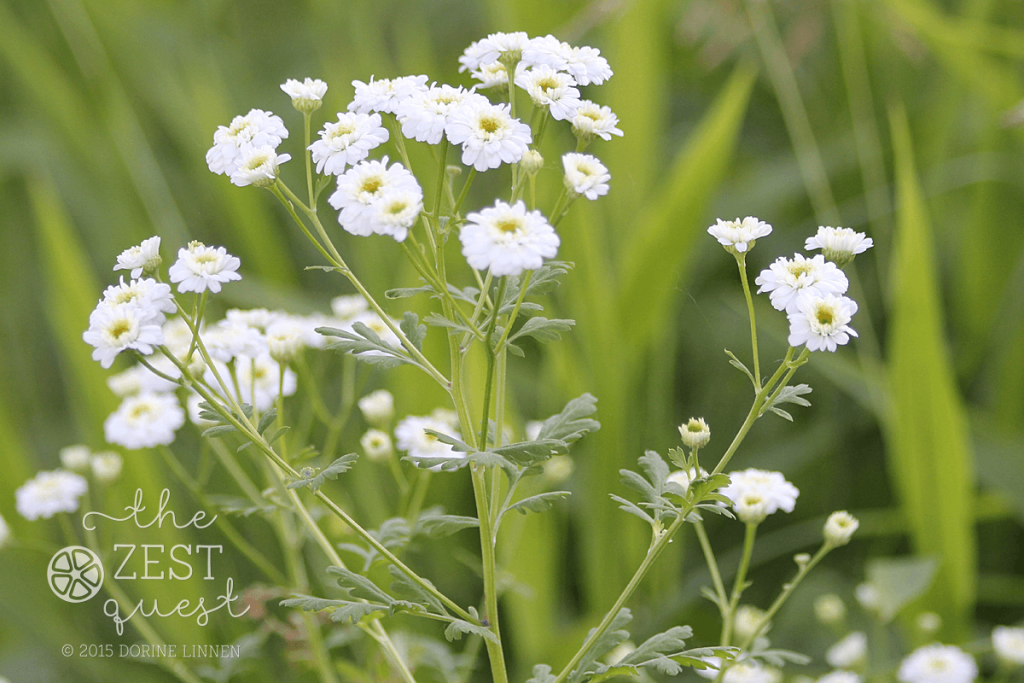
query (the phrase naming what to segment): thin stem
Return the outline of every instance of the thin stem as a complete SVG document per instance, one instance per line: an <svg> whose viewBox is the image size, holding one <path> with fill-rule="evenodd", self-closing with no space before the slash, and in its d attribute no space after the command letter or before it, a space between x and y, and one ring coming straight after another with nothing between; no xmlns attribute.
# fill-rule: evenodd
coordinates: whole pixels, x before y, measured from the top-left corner
<svg viewBox="0 0 1024 683"><path fill-rule="evenodd" d="M507 283L507 277L502 277L499 283L495 302L493 308L493 312L484 343L485 351L488 355L487 368L483 401L483 407L481 433L479 444L481 449L485 449L488 441L489 425L489 412L496 360L496 356L492 349L491 343L502 304Z"/></svg>
<svg viewBox="0 0 1024 683"><path fill-rule="evenodd" d="M484 589L484 620L496 637L497 642L487 641L487 646L492 675L493 683L507 683L508 679L500 633L496 579L495 539L493 534L486 491L485 468L474 464L471 472L476 507L479 521Z"/></svg>
<svg viewBox="0 0 1024 683"><path fill-rule="evenodd" d="M453 218L458 215L463 203L467 196L470 188L476 176L477 172L475 168L470 169L468 176L452 209L451 215Z"/></svg>
<svg viewBox="0 0 1024 683"><path fill-rule="evenodd" d="M495 347L496 349L503 350L506 341L519 312L526 295L533 272L534 271L527 271L523 278L517 300L505 326L501 336Z"/></svg>
<svg viewBox="0 0 1024 683"><path fill-rule="evenodd" d="M746 252L738 255L736 258L748 310L750 327L755 379L755 383L759 392L761 388L761 378L756 324L753 300L750 289L747 275L745 262Z"/></svg>
<svg viewBox="0 0 1024 683"><path fill-rule="evenodd" d="M310 144L311 134L310 132L311 112L303 112L304 118L304 136L305 146L303 152L305 159L307 186L309 197L309 207L315 211L316 207L316 198L313 188L313 179L311 159Z"/></svg>
<svg viewBox="0 0 1024 683"><path fill-rule="evenodd" d="M713 583L719 603L719 609L724 619L728 598L717 562L709 541L707 534L702 521L694 522L695 530L712 578Z"/></svg>
<svg viewBox="0 0 1024 683"><path fill-rule="evenodd" d="M746 587L746 579L756 537L757 523L746 523L743 552L738 570L735 578L730 601L723 625L721 645L726 646L730 645L734 626L735 616L742 594ZM719 680L722 676L724 672L719 672Z"/></svg>
<svg viewBox="0 0 1024 683"><path fill-rule="evenodd" d="M442 195L446 178L446 164L449 145L448 138L443 136L440 149L437 178L437 185L435 189L435 194L432 214L434 223L438 224L440 213Z"/></svg>

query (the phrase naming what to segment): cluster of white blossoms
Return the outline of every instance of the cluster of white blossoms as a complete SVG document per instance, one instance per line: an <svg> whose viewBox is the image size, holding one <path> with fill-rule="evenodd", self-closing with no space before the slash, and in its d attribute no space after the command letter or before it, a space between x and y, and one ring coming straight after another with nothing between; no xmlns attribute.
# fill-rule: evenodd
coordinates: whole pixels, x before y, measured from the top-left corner
<svg viewBox="0 0 1024 683"><path fill-rule="evenodd" d="M364 161L350 168L338 177L336 190L329 198L329 204L339 212L338 221L347 232L360 237L375 234L388 235L400 242L404 241L423 208L423 192L415 177L398 162L388 166L388 156L380 160Z"/></svg>
<svg viewBox="0 0 1024 683"><path fill-rule="evenodd" d="M951 645L936 644L919 647L901 662L897 676L902 683L973 683L978 675L978 668L974 658L959 648Z"/></svg>
<svg viewBox="0 0 1024 683"><path fill-rule="evenodd" d="M740 520L748 524L759 524L769 515L781 510L788 513L793 511L799 491L793 484L787 481L781 473L750 468L742 471L730 473L730 485L719 489L720 493L733 501L733 509Z"/></svg>
<svg viewBox="0 0 1024 683"><path fill-rule="evenodd" d="M41 471L33 478L16 490L16 508L19 514L31 522L40 518L48 519L61 512L75 512L79 506L79 500L88 490L87 481L80 475L64 470L59 469L51 471Z"/></svg>
<svg viewBox="0 0 1024 683"><path fill-rule="evenodd" d="M206 154L206 160L211 172L227 175L236 186L250 185L265 186L276 178L278 165L290 159L288 154L278 155L275 149L289 136L281 118L263 110L253 109L245 116L236 116L228 126L220 126L214 134L214 144Z"/></svg>
<svg viewBox="0 0 1024 683"><path fill-rule="evenodd" d="M791 347L805 346L810 351L835 351L858 333L849 325L858 309L857 303L844 295L850 284L841 268L872 245L872 240L850 229L821 226L815 236L806 240L805 249L822 249L823 253L809 258L797 253L793 258L780 257L755 279L759 293L768 293L774 309L787 313L790 327L788 342ZM755 241L772 233L771 225L749 216L735 221L719 221L708 229L709 233L742 263Z"/></svg>
<svg viewBox="0 0 1024 683"><path fill-rule="evenodd" d="M123 462L119 454L111 451L99 452L94 452L86 445L77 444L63 448L59 451L59 456L63 469L80 474L90 472L101 483L107 484L116 480L119 476L123 466Z"/></svg>

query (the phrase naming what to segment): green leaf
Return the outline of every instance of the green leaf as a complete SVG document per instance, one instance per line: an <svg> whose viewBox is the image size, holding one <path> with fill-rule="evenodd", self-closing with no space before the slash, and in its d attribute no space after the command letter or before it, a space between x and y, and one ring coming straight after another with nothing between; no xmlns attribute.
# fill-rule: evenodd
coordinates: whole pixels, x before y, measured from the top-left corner
<svg viewBox="0 0 1024 683"><path fill-rule="evenodd" d="M406 355L399 349L384 342L378 334L361 322L356 322L353 326L353 332L327 327L316 328L317 332L325 336L338 337L337 341L327 343L326 348L352 354L362 361L380 366L386 369L396 367L401 364L419 365L413 359Z"/></svg>
<svg viewBox="0 0 1024 683"><path fill-rule="evenodd" d="M348 471L358 458L358 454L348 454L337 459L324 469L319 471L312 467L304 468L301 473L303 476L288 483L287 488L292 489L308 486L315 494L327 479L335 480L342 473Z"/></svg>
<svg viewBox="0 0 1024 683"><path fill-rule="evenodd" d="M444 632L446 639L450 642L461 638L463 634L472 634L477 635L493 643L498 643L498 640L494 633L488 628L483 626L478 626L464 620L454 619L446 628Z"/></svg>
<svg viewBox="0 0 1024 683"><path fill-rule="evenodd" d="M538 440L549 439L555 439L571 443L581 438L588 432L597 431L600 427L600 422L590 418L596 411L597 399L588 392L570 401L560 413L545 420L538 436Z"/></svg>
<svg viewBox="0 0 1024 683"><path fill-rule="evenodd" d="M400 326L402 331L408 339L418 350L422 351L422 343L427 333L427 326L419 324L418 314L408 311L404 313Z"/></svg>
<svg viewBox="0 0 1024 683"><path fill-rule="evenodd" d="M792 422L793 418L789 413L779 408L780 404L790 403L806 407L811 406L810 402L801 397L812 392L811 386L804 384L783 387L779 394L774 400L762 407L760 414L762 415L769 410L779 415Z"/></svg>
<svg viewBox="0 0 1024 683"><path fill-rule="evenodd" d="M509 511L515 510L524 515L528 512L543 512L552 508L556 501L567 499L571 494L569 491L556 491L554 492L548 492L528 497L519 501L508 508Z"/></svg>
<svg viewBox="0 0 1024 683"><path fill-rule="evenodd" d="M400 569L394 565L389 565L388 570L394 580L391 585L391 590L396 594L410 600L423 607L425 611L442 615L448 614L439 600L421 586L412 580Z"/></svg>
<svg viewBox="0 0 1024 683"><path fill-rule="evenodd" d="M202 434L203 437L210 438L219 438L232 433L237 433L237 429L232 425L218 425L206 429Z"/></svg>
<svg viewBox="0 0 1024 683"><path fill-rule="evenodd" d="M658 635L653 636L612 666L650 667L671 677L680 674L684 666L664 655L668 653L676 654L683 651L685 644L685 639L692 637L692 629L687 626L676 626ZM602 664L596 669L596 673L600 674L611 667Z"/></svg>
<svg viewBox="0 0 1024 683"><path fill-rule="evenodd" d="M262 435L269 426L276 420L277 414L276 407L272 407L262 415L258 424L257 429L258 433Z"/></svg>
<svg viewBox="0 0 1024 683"><path fill-rule="evenodd" d="M569 675L568 680L572 683L578 683L588 674L600 668L597 660L603 658L615 648L629 638L629 632L622 629L633 619L629 608L622 608L613 619L607 630L599 636L586 654L579 662L578 666ZM592 629L588 632L587 639L596 633L596 629Z"/></svg>
<svg viewBox="0 0 1024 683"><path fill-rule="evenodd" d="M207 495L207 499L226 514L248 517L255 513L270 514L276 510L277 506L272 504L264 505L254 505L252 501L247 498L225 495L215 494Z"/></svg>
<svg viewBox="0 0 1024 683"><path fill-rule="evenodd" d="M878 591L879 601L878 610L883 623L892 620L904 607L927 591L936 576L937 564L934 558L877 558L869 561L866 568L867 582Z"/></svg>
<svg viewBox="0 0 1024 683"><path fill-rule="evenodd" d="M440 538L448 536L468 528L479 527L479 520L473 517L439 514L423 514L417 522L417 528L422 529L424 533L433 538Z"/></svg>
<svg viewBox="0 0 1024 683"><path fill-rule="evenodd" d="M509 342L528 336L532 337L543 343L561 340L561 333L570 331L576 321L565 319L549 319L537 316L527 319L520 329L509 337Z"/></svg>
<svg viewBox="0 0 1024 683"><path fill-rule="evenodd" d="M557 677L551 673L551 666L543 664L538 664L533 667L531 678L527 679L526 683L555 683Z"/></svg>
<svg viewBox="0 0 1024 683"><path fill-rule="evenodd" d="M395 600L367 578L342 567L331 566L326 569L329 574L336 576L338 585L347 590L350 596L354 598L390 605Z"/></svg>
<svg viewBox="0 0 1024 683"><path fill-rule="evenodd" d="M429 286L421 286L423 287L411 288L397 288L385 291L385 298L393 300L407 298L423 293L434 293L434 289Z"/></svg>
<svg viewBox="0 0 1024 683"><path fill-rule="evenodd" d="M355 624L368 617L378 617L386 615L389 611L389 606L365 602L358 602L342 600L332 600L307 596L299 596L281 601L281 605L287 607L295 607L305 611L320 612L329 612L331 620L338 623L346 623Z"/></svg>
<svg viewBox="0 0 1024 683"><path fill-rule="evenodd" d="M913 150L905 114L899 109L891 113L896 169L898 217L888 336L890 361L889 380L893 396L893 414L886 424L887 454L893 477L911 529L914 548L921 554L935 556L940 565L927 605L942 615L946 634L956 640L956 629L966 623L973 611L977 581L975 529L973 516L974 480L968 427L953 365L947 346L940 281L925 200L914 167Z"/></svg>
<svg viewBox="0 0 1024 683"><path fill-rule="evenodd" d="M730 358L729 363L744 373L750 380L755 389L755 393L758 390L757 383L754 376L748 368L729 350L725 348L725 352Z"/></svg>

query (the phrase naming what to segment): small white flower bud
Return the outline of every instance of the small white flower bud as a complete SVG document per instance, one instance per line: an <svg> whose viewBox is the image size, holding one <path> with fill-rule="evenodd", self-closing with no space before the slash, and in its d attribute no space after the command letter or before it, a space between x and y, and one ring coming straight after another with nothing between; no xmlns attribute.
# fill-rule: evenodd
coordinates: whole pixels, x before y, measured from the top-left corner
<svg viewBox="0 0 1024 683"><path fill-rule="evenodd" d="M881 604L881 597L877 589L874 585L867 583L861 583L855 589L855 597L863 609L870 612L874 612L878 610Z"/></svg>
<svg viewBox="0 0 1024 683"><path fill-rule="evenodd" d="M709 442L711 434L709 426L703 418L690 418L687 422L679 426L679 431L683 444L692 449L697 449L702 448Z"/></svg>
<svg viewBox="0 0 1024 683"><path fill-rule="evenodd" d="M734 621L734 630L740 642L746 641L757 633L762 631L761 627L765 619L766 613L762 610L753 606L747 605L743 605L737 610Z"/></svg>
<svg viewBox="0 0 1024 683"><path fill-rule="evenodd" d="M922 612L916 618L916 626L925 635L931 636L941 628L942 620L940 616L933 612Z"/></svg>
<svg viewBox="0 0 1024 683"><path fill-rule="evenodd" d="M743 522L747 524L759 524L764 521L768 514L768 507L767 502L764 497L757 493L753 492L747 492L740 495L738 500L734 504L734 509L738 518Z"/></svg>
<svg viewBox="0 0 1024 683"><path fill-rule="evenodd" d="M819 622L825 625L835 625L844 621L846 614L846 609L845 605L840 597L834 594L824 594L815 599L814 604L814 609L815 615Z"/></svg>
<svg viewBox="0 0 1024 683"><path fill-rule="evenodd" d="M111 451L93 454L90 463L93 474L97 481L107 484L113 482L119 477L122 470L123 462L121 457L118 453Z"/></svg>
<svg viewBox="0 0 1024 683"><path fill-rule="evenodd" d="M535 175L544 167L544 160L541 154L537 150L531 149L525 152L519 163L522 170L529 175Z"/></svg>
<svg viewBox="0 0 1024 683"><path fill-rule="evenodd" d="M801 553L794 556L794 561L800 570L803 570L811 560L811 555L807 553Z"/></svg>
<svg viewBox="0 0 1024 683"><path fill-rule="evenodd" d="M290 78L280 88L291 98L293 107L297 110L304 113L310 113L320 108L323 97L326 93L328 86L322 80L306 78L301 82Z"/></svg>
<svg viewBox="0 0 1024 683"><path fill-rule="evenodd" d="M377 427L382 427L388 425L394 416L394 400L392 394L385 390L378 390L360 399L357 403L367 422Z"/></svg>
<svg viewBox="0 0 1024 683"><path fill-rule="evenodd" d="M82 445L71 445L60 450L59 455L62 466L66 469L71 471L80 472L88 470L90 458L92 451L88 446Z"/></svg>
<svg viewBox="0 0 1024 683"><path fill-rule="evenodd" d="M866 661L867 653L867 638L865 633L857 631L851 633L827 650L825 657L829 665L837 669L850 669L857 668Z"/></svg>
<svg viewBox="0 0 1024 683"><path fill-rule="evenodd" d="M820 226L815 236L807 238L805 245L806 250L821 249L826 260L835 262L839 267L843 267L854 259L856 255L862 253L873 246L873 241L864 234L855 231L849 228L837 228L829 226Z"/></svg>
<svg viewBox="0 0 1024 683"><path fill-rule="evenodd" d="M847 544L859 526L859 521L854 517L845 511L839 511L831 514L825 524L823 531L826 543L833 547L839 547Z"/></svg>
<svg viewBox="0 0 1024 683"><path fill-rule="evenodd" d="M386 460L393 454L393 446L390 436L385 432L375 429L370 429L361 437L360 442L365 453L368 459L375 462Z"/></svg>
<svg viewBox="0 0 1024 683"><path fill-rule="evenodd" d="M992 642L997 657L1001 663L1015 668L1024 665L1024 628L1000 626L994 629L992 633Z"/></svg>

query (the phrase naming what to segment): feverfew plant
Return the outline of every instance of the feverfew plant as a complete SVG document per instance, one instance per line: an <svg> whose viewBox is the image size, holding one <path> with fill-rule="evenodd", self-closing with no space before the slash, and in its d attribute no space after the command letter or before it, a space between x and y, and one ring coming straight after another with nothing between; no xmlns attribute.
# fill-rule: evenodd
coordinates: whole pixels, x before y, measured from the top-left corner
<svg viewBox="0 0 1024 683"><path fill-rule="evenodd" d="M470 675L481 645L494 683L508 683L507 638L502 635L498 596L510 580L501 577L495 548L508 513L543 513L570 495L564 490L523 495L524 483L537 476L550 486L572 473L571 444L598 430L596 397L583 393L550 418L517 425L506 423L507 373L528 348L522 341L555 342L575 321L544 316L544 297L573 267L559 259L559 225L578 199L597 201L614 189L610 170L588 148L624 135L612 110L588 98L614 74L599 50L523 33L495 33L469 46L459 62L481 85L435 83L424 74L355 81L347 110L327 116L315 142L310 139L329 84L318 79L289 80L280 87L302 119L301 163L279 149L291 137L282 117L257 108L216 129L206 160L211 171L252 195L263 189L275 198L322 259L315 263L340 285L329 311L307 314L257 308L212 316L214 298L244 276L243 263L223 246L177 245L176 257L164 272L160 236L120 253L112 270L131 273L105 290L82 337L104 369L127 361L109 383L123 403L103 424L106 441L127 451L154 450L206 507L268 516L288 566L278 568L224 521L226 535L298 613L296 635L323 681L335 680L340 649L363 638L386 656L394 681ZM838 352L855 337L856 302L846 296L849 283L844 271L872 240L845 228L821 228L805 245L822 253L778 258L754 280L779 316L789 318L789 349L776 368L762 368L747 258L774 230L767 222L751 216L718 222L707 230L736 262L750 320L750 364L728 355L752 385L751 407L736 434L712 440L711 419L691 417L679 426L680 447L643 453L638 471L622 470L623 483L637 495L611 497L625 511L650 527L650 547L631 580L566 662L534 665L529 683L580 683L651 672L675 676L688 667L716 683L777 682L784 666L808 659L772 647L767 636L781 607L824 556L851 541L859 521L844 511L828 516L816 553L795 555L796 573L766 608L743 603L758 528L770 516L793 511L801 493L782 473L753 467L735 472L728 467L755 423L769 412L791 421L790 406L807 406L810 387L792 381L814 352ZM637 644L629 642L630 598L653 565L684 528L694 530L713 583L705 592L721 616L721 631L697 634L681 624ZM148 457L77 447L61 452L65 469L40 473L17 491L17 510L29 520L76 512L92 481L106 485L118 479L124 459ZM453 533L472 528L479 536L480 601L461 605L403 558L410 543ZM397 243L418 277L384 293L371 291L333 239L340 233ZM359 396L357 361L383 371L406 365L435 383L449 400L426 414L396 413L403 400L380 388ZM971 656L954 647L934 645L915 651L898 669L904 683L971 683L978 672ZM199 431L241 495L228 502L209 496L172 449L187 420ZM352 467L379 468L398 493L380 502L395 515L375 530L352 516L340 492ZM703 519L713 513L742 524L745 541L732 586L728 588ZM829 650L827 683L858 682L870 650L862 633L852 631ZM467 477L474 488L475 516L457 516L423 504L437 476ZM343 354L343 403L337 411L324 400L310 361L325 353ZM390 618L400 612L437 626L429 648L414 648ZM1023 661L1020 630L998 630L992 636L1000 661L1009 668ZM547 131L559 125L576 143L547 166L538 149ZM815 602L817 618L839 631L844 627L845 606L836 595ZM471 191L481 172L501 177L500 196L482 199ZM430 315L394 311L396 301L422 296L432 308ZM437 165L413 170L408 147L428 145ZM536 183L549 183L559 194L552 206L537 205ZM448 352L434 359L423 344L428 335L442 336ZM343 444L346 424L362 415L359 437ZM329 568L322 574L302 557L322 553ZM467 635L474 643L457 657L449 643ZM341 623L356 628L342 638L324 638ZM317 589L330 579L343 589L326 594ZM298 167L306 171L299 184L284 179ZM934 678L941 665L956 678ZM302 412L294 395L309 398ZM8 534L0 519L0 544Z"/></svg>

